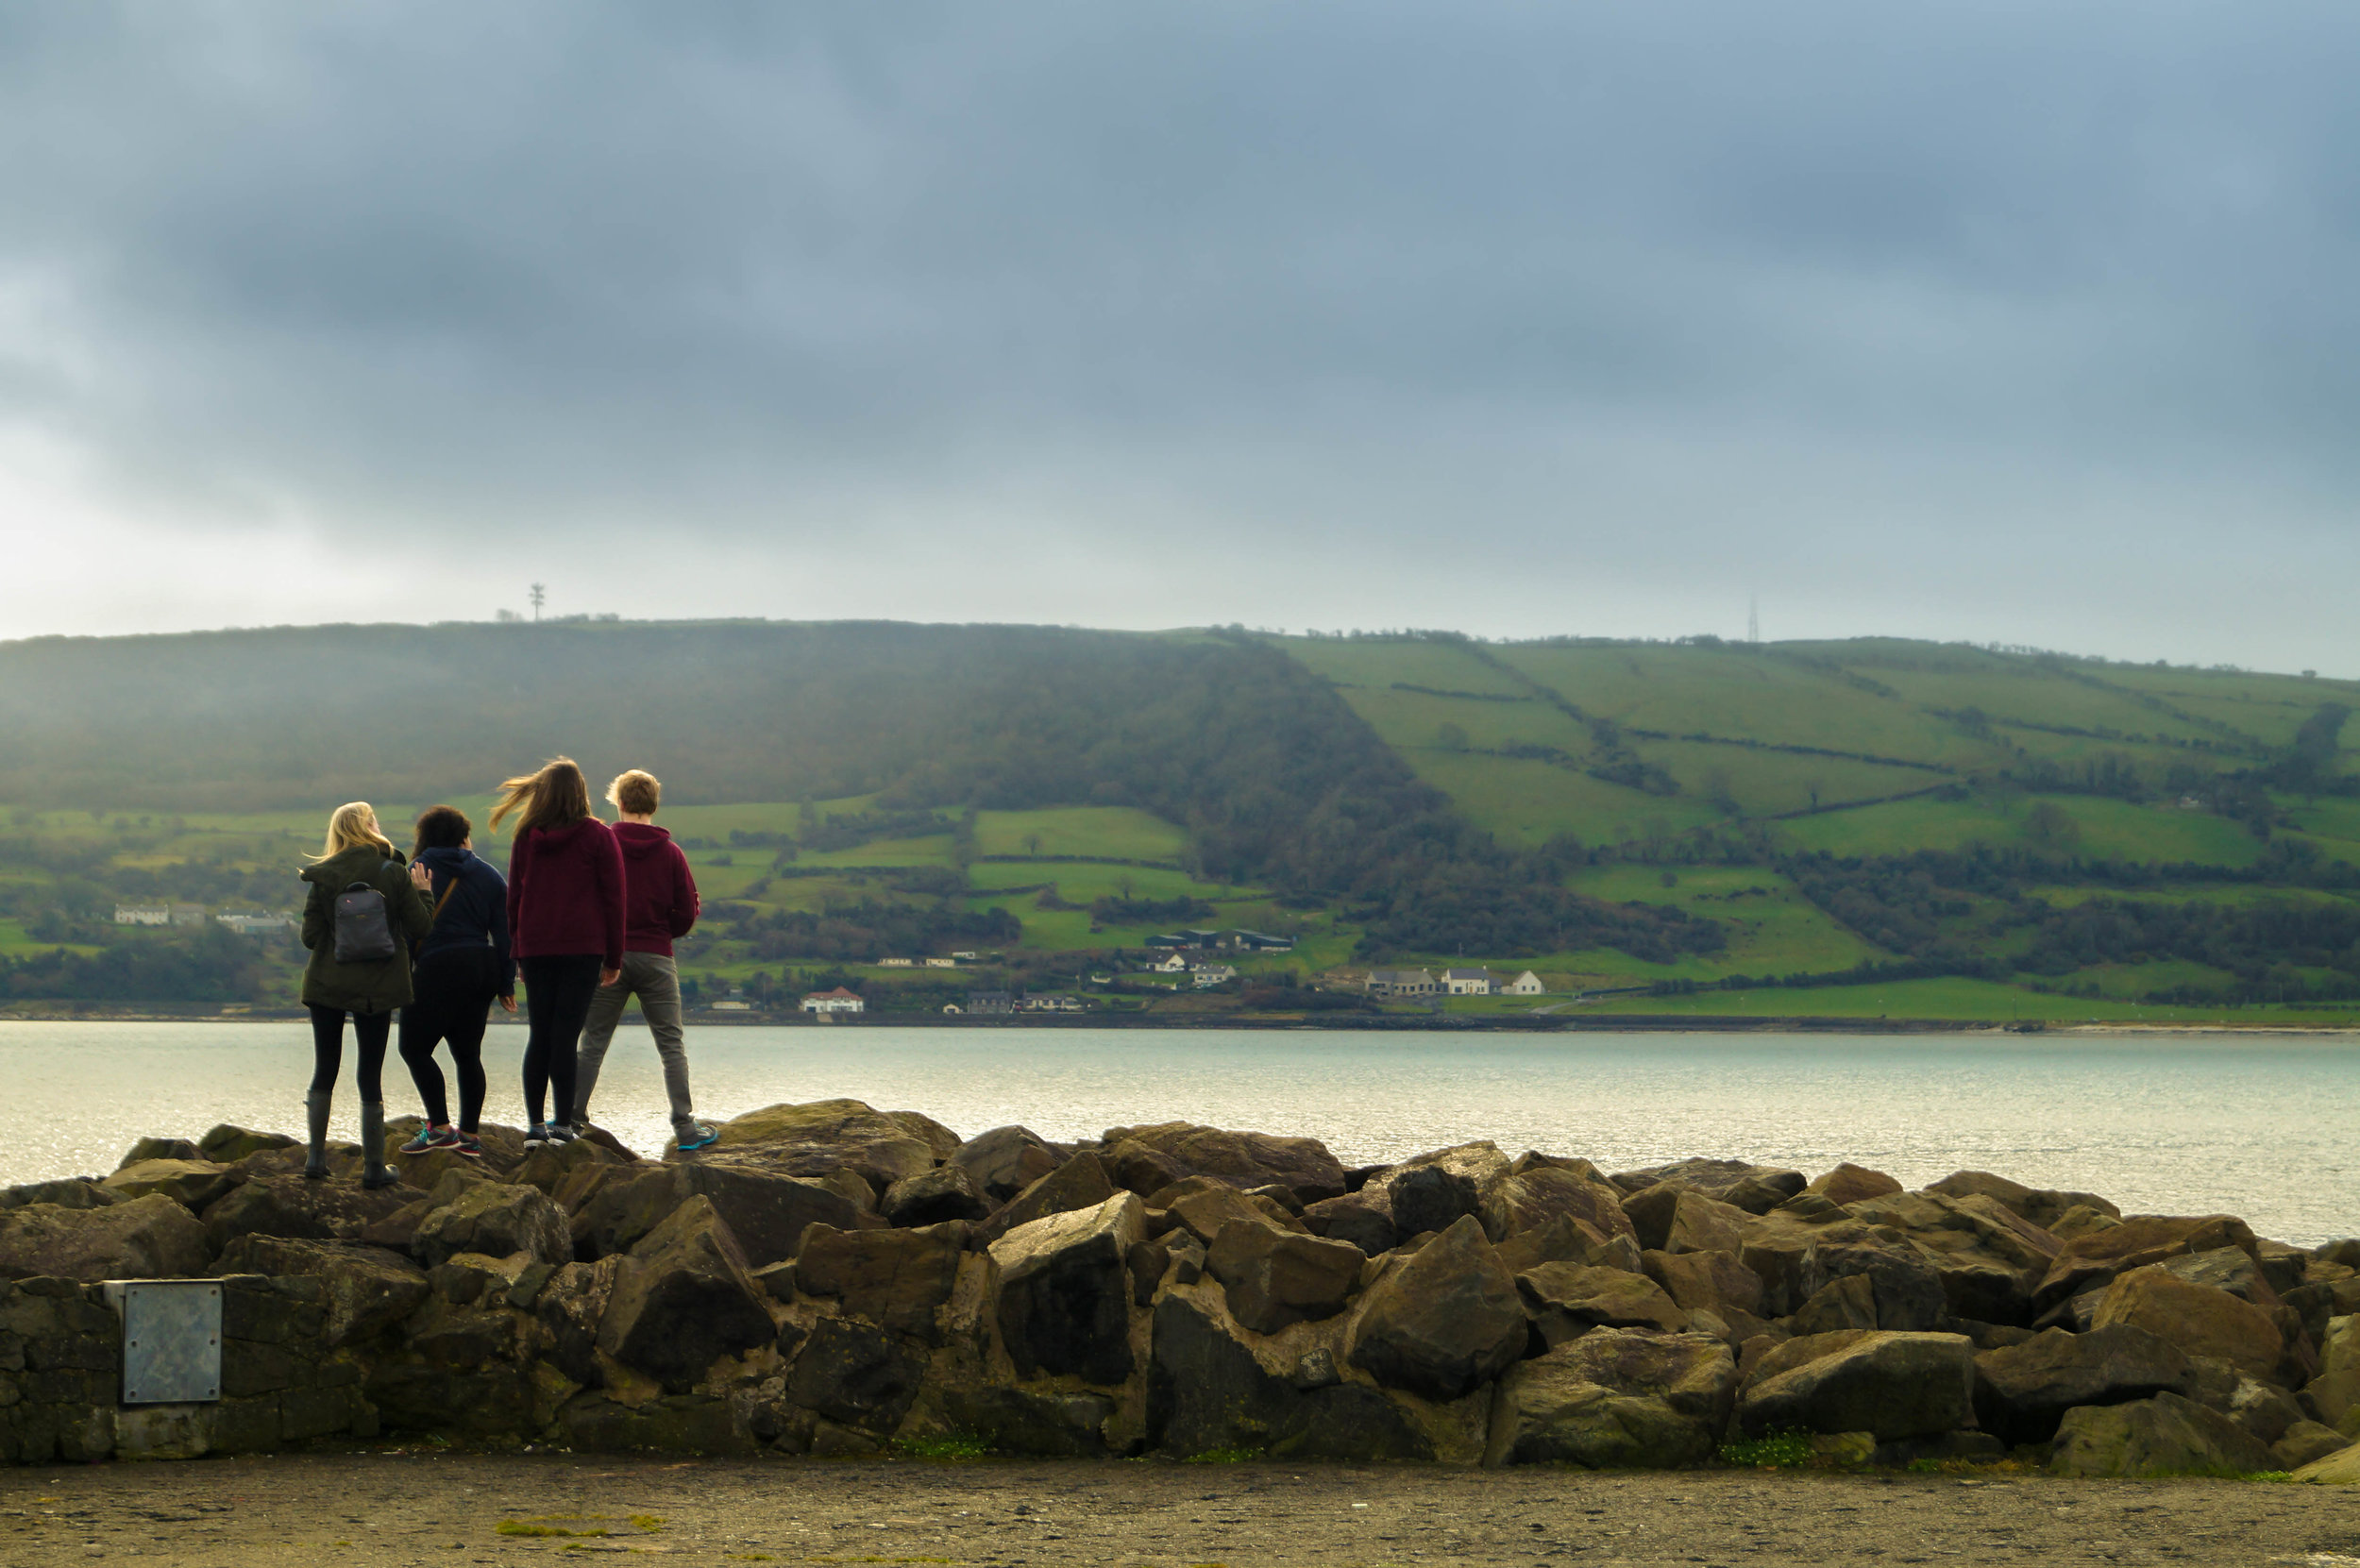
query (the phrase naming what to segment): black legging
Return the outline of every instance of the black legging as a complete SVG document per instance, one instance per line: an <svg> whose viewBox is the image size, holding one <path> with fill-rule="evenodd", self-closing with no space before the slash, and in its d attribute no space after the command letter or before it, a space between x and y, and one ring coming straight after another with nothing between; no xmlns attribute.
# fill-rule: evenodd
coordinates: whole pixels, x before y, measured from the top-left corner
<svg viewBox="0 0 2360 1568"><path fill-rule="evenodd" d="M355 1039L359 1049L358 1084L362 1103L382 1103L381 1071L394 1014L388 1012L350 1014ZM315 1067L310 1092L323 1095L333 1090L340 1071L344 1026L347 1016L346 1010L312 1004L309 1006L314 1042Z"/></svg>
<svg viewBox="0 0 2360 1568"><path fill-rule="evenodd" d="M445 1078L433 1057L438 1043L447 1039L458 1081L461 1103L460 1129L471 1134L478 1132L487 1084L480 1054L490 1008L497 995L500 971L490 948L443 950L420 959L413 972L413 1002L401 1010L398 1050L423 1100L430 1123L438 1126L449 1123Z"/></svg>
<svg viewBox="0 0 2360 1568"><path fill-rule="evenodd" d="M529 1036L523 1066L523 1087L530 1122L542 1124L545 1094L553 1090L553 1121L570 1121L573 1112L577 1047L603 966L602 956L595 953L519 958L518 965L527 991Z"/></svg>

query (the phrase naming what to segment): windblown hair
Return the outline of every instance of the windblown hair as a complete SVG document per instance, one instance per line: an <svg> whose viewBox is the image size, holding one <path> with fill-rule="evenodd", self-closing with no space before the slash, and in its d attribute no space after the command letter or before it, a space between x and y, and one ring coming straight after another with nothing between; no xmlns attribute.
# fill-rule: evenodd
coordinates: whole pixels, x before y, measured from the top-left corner
<svg viewBox="0 0 2360 1568"><path fill-rule="evenodd" d="M472 825L467 817L456 808L444 803L427 809L416 820L413 856L430 849L461 847L471 835Z"/></svg>
<svg viewBox="0 0 2360 1568"><path fill-rule="evenodd" d="M623 812L637 815L652 815L659 808L662 791L661 782L645 770L630 769L619 775L610 784L605 799Z"/></svg>
<svg viewBox="0 0 2360 1568"><path fill-rule="evenodd" d="M515 816L517 836L533 830L563 828L591 816L586 780L578 765L569 757L560 756L548 760L534 773L502 781L489 821L496 831L508 817Z"/></svg>
<svg viewBox="0 0 2360 1568"><path fill-rule="evenodd" d="M350 849L364 845L374 845L389 859L397 857L396 847L380 829L373 807L366 801L353 801L338 807L330 816L323 850L312 859L324 861Z"/></svg>

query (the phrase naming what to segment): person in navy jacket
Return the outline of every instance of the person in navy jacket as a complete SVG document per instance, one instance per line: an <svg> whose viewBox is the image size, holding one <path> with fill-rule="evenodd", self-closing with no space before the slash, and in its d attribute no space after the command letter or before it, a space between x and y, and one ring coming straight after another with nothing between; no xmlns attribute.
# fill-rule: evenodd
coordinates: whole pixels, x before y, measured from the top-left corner
<svg viewBox="0 0 2360 1568"><path fill-rule="evenodd" d="M472 825L464 813L449 805L436 805L417 818L413 864L426 870L425 897L432 911L433 925L415 952L412 1000L400 1014L398 1049L424 1103L428 1124L400 1152L412 1156L446 1147L469 1157L480 1157L480 1121L487 1086L480 1053L494 1002L514 1014L516 968L512 949L505 881L497 869L472 852ZM447 1040L461 1094L456 1126L449 1116L445 1079L434 1058L437 1046Z"/></svg>

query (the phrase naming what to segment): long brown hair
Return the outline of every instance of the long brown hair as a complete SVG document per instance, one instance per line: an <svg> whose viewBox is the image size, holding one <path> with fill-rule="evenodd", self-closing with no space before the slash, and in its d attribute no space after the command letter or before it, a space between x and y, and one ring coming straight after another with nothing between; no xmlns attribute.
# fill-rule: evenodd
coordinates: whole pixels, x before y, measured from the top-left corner
<svg viewBox="0 0 2360 1568"><path fill-rule="evenodd" d="M507 817L516 816L518 838L531 830L563 828L591 816L586 779L579 767L570 757L559 756L548 760L535 773L503 780L489 820L496 831Z"/></svg>

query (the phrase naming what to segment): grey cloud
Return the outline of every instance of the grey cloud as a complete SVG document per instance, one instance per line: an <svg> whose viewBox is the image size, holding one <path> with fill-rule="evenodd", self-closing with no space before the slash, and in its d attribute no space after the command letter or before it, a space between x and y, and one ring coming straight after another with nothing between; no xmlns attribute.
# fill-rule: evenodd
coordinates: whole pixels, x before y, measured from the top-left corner
<svg viewBox="0 0 2360 1568"><path fill-rule="evenodd" d="M1791 633L1890 631L2332 664L2329 582L2352 567L2355 162L2360 113L2340 77L2360 26L2347 7L1746 5L1349 5L1138 7L22 7L0 16L0 423L87 452L92 500L180 537L285 514L327 538L399 530L519 544L656 522L706 571L753 559L738 588L888 548L904 563L845 613L970 615L978 548L1027 566L992 603L1031 618L1150 624L1190 618L1682 632L1761 588L1797 609ZM584 586L635 614L688 613L711 599L619 574ZM1284 590L1165 561L1178 540L1296 576ZM2222 606L2224 590L2264 587L2281 552L2308 562L2270 606Z"/></svg>

